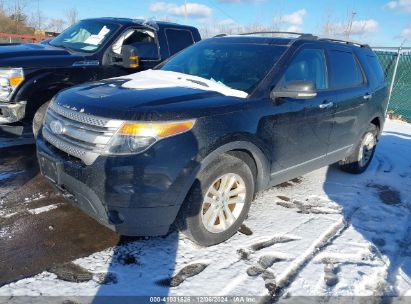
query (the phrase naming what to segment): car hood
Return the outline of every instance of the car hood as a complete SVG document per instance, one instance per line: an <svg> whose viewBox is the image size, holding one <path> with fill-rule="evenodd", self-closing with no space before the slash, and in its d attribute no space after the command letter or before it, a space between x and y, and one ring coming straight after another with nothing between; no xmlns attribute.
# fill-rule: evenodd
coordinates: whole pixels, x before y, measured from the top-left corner
<svg viewBox="0 0 411 304"><path fill-rule="evenodd" d="M126 77L111 79L79 86L63 91L56 97L55 102L59 105L72 110L92 115L116 119L133 120L151 120L193 118L239 110L246 104L247 93L226 88L210 85L206 87L202 84L190 81L169 80L164 82L148 77L151 72L146 73L142 71L138 77L134 75ZM179 72L171 76L180 78Z"/></svg>
<svg viewBox="0 0 411 304"><path fill-rule="evenodd" d="M0 67L21 67L25 68L38 67L47 67L66 66L82 59L84 57L71 54L71 53L66 50L52 46L48 44L16 44L12 45L0 45Z"/></svg>

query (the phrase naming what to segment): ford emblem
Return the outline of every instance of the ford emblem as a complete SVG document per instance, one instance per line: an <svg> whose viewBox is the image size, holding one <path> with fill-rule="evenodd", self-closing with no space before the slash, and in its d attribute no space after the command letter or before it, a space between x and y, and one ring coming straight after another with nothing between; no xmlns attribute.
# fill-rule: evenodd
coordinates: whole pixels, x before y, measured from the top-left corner
<svg viewBox="0 0 411 304"><path fill-rule="evenodd" d="M65 129L63 125L60 121L55 120L50 123L50 128L53 133L57 135L62 134L65 132Z"/></svg>

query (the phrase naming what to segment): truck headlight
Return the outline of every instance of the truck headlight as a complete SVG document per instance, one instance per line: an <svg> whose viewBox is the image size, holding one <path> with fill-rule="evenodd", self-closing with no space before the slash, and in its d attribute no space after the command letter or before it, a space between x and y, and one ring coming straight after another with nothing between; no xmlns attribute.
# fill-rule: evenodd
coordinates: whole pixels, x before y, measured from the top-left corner
<svg viewBox="0 0 411 304"><path fill-rule="evenodd" d="M162 139L184 133L190 131L193 127L195 123L195 120L185 120L187 121L163 122L143 122L139 123L129 122L125 122L119 129L110 142L105 154L112 155L119 155L134 154L142 152L146 150L155 143Z"/></svg>
<svg viewBox="0 0 411 304"><path fill-rule="evenodd" d="M11 95L15 90L24 80L24 73L22 68L0 68L0 100L5 101L9 101L9 99Z"/></svg>

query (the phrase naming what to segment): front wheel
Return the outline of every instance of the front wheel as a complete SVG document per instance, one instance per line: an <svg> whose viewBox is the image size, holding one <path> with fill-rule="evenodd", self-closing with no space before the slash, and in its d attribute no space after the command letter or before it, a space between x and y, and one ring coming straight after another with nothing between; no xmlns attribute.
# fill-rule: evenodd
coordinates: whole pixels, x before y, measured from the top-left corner
<svg viewBox="0 0 411 304"><path fill-rule="evenodd" d="M344 160L340 161L339 165L342 170L350 173L357 174L363 173L368 167L374 155L378 138L378 128L374 124L370 124L367 130L363 135L360 141L351 154Z"/></svg>
<svg viewBox="0 0 411 304"><path fill-rule="evenodd" d="M180 230L193 241L203 246L211 246L222 242L228 239L235 234L246 217L248 213L254 194L254 178L252 172L246 163L236 157L229 155L222 155L203 170L192 187L180 211L177 221L177 225Z"/></svg>
<svg viewBox="0 0 411 304"><path fill-rule="evenodd" d="M45 103L38 109L33 118L33 124L32 126L34 138L37 138L38 136L39 131L41 127L47 111L50 101L49 101Z"/></svg>

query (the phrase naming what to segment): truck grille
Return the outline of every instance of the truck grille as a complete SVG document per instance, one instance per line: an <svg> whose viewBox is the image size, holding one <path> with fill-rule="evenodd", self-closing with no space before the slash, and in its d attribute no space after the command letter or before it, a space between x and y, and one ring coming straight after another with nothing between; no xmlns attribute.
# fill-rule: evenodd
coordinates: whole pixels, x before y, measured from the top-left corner
<svg viewBox="0 0 411 304"><path fill-rule="evenodd" d="M110 140L122 124L123 122L119 120L113 120L94 116L79 112L51 103L47 112L43 129L43 138L52 145L61 150L69 154L82 160L87 165L92 164L98 156L102 154Z"/></svg>

